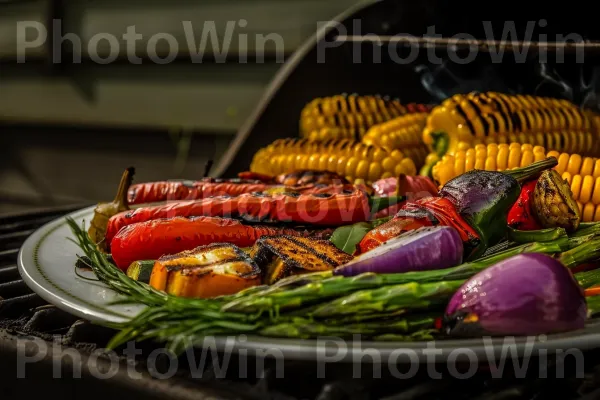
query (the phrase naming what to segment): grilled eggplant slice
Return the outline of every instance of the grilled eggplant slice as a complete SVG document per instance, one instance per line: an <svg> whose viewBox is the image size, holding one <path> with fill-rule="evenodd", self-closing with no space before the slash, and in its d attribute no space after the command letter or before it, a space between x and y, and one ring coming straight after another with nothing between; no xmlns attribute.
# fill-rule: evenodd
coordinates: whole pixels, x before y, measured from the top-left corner
<svg viewBox="0 0 600 400"><path fill-rule="evenodd" d="M309 238L300 238L283 235L277 236L263 236L257 241L252 250L251 255L254 260L263 270L263 283L272 284L287 276L319 271L331 270L352 260L352 256L340 250L329 241Z"/></svg>
<svg viewBox="0 0 600 400"><path fill-rule="evenodd" d="M153 268L150 280L150 286L175 296L199 298L209 298L232 294L261 283L261 271L255 262L246 252L234 245L226 243L215 243L172 255L164 256L157 260Z"/></svg>

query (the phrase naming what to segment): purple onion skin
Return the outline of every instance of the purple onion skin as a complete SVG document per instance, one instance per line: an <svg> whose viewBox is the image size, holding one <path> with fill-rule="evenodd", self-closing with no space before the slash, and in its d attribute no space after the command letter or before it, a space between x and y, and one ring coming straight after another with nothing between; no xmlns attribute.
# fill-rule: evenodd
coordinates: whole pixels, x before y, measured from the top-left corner
<svg viewBox="0 0 600 400"><path fill-rule="evenodd" d="M454 228L446 226L438 226L434 227L424 227L409 231L390 240L378 247L363 254L346 264L335 269L332 274L349 277L358 275L366 272L387 274L448 268L462 263L463 255L463 243L458 233Z"/></svg>
<svg viewBox="0 0 600 400"><path fill-rule="evenodd" d="M444 320L445 329L448 334L460 336L482 335L529 336L570 331L584 328L587 314L587 307L584 293L568 269L556 259L542 253L529 253L514 256L490 267L471 278L452 297L447 307Z"/></svg>

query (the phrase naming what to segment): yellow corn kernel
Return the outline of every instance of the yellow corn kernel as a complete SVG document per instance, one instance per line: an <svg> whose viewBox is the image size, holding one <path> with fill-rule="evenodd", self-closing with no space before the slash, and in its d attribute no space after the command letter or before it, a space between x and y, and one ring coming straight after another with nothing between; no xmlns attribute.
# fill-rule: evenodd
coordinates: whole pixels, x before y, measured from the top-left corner
<svg viewBox="0 0 600 400"><path fill-rule="evenodd" d="M583 159L583 160L579 173L584 176L593 174L594 163L595 161L593 158L587 157Z"/></svg>
<svg viewBox="0 0 600 400"><path fill-rule="evenodd" d="M576 174L579 173L581 167L582 161L582 157L578 154L573 154L569 157L568 162L567 170L572 174Z"/></svg>
<svg viewBox="0 0 600 400"><path fill-rule="evenodd" d="M596 177L600 177L600 159L597 159L594 166L593 176Z"/></svg>
<svg viewBox="0 0 600 400"><path fill-rule="evenodd" d="M368 178L369 168L369 162L366 160L362 160L358 163L355 176L362 179L366 179Z"/></svg>
<svg viewBox="0 0 600 400"><path fill-rule="evenodd" d="M508 169L512 169L520 166L521 160L521 151L520 147L513 147L510 152L509 155L507 166Z"/></svg>
<svg viewBox="0 0 600 400"><path fill-rule="evenodd" d="M591 199L592 203L596 205L600 205L600 177L595 177L595 182L593 190L592 198Z"/></svg>
<svg viewBox="0 0 600 400"><path fill-rule="evenodd" d="M390 157L386 157L382 162L382 166L384 170L384 171L392 173L395 171L395 168L397 164L397 160L393 159L390 155Z"/></svg>
<svg viewBox="0 0 600 400"><path fill-rule="evenodd" d="M380 179L383 173L383 170L380 163L378 162L371 162L369 166L368 179L372 182L376 181L376 180Z"/></svg>
<svg viewBox="0 0 600 400"><path fill-rule="evenodd" d="M594 187L595 179L591 175L583 176L582 184L580 192L578 196L577 196L580 201L584 204L588 203L591 199Z"/></svg>
<svg viewBox="0 0 600 400"><path fill-rule="evenodd" d="M533 163L534 161L534 155L532 150L526 150L524 151L523 151L521 160L520 167L524 167Z"/></svg>
<svg viewBox="0 0 600 400"><path fill-rule="evenodd" d="M594 220L595 209L596 207L591 203L583 203L585 204L583 208L582 217L582 221L585 222L593 222Z"/></svg>
<svg viewBox="0 0 600 400"><path fill-rule="evenodd" d="M579 197L575 194L579 194L581 190L582 180L582 176L577 174L573 176L571 183L571 190L573 193L574 197Z"/></svg>
<svg viewBox="0 0 600 400"><path fill-rule="evenodd" d="M572 181L572 176L569 172L564 172L561 176L570 186Z"/></svg>

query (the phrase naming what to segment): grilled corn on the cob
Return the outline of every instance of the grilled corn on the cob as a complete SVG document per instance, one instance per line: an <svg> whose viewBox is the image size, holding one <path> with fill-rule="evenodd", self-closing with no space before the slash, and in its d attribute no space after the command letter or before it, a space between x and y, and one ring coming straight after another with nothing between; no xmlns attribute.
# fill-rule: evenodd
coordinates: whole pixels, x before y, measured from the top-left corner
<svg viewBox="0 0 600 400"><path fill-rule="evenodd" d="M494 92L472 93L464 95L455 95L433 109L429 115L423 134L423 141L434 151L453 154L457 151L458 143L465 142L471 145L495 143L528 143L541 146L549 150L595 156L600 155L600 144L595 120L596 116L589 111L581 111L578 106L568 101L550 98L525 95L510 95Z"/></svg>
<svg viewBox="0 0 600 400"><path fill-rule="evenodd" d="M428 111L429 107L415 104L404 105L398 100L380 96L365 96L340 94L335 96L314 99L303 108L300 119L300 131L301 137L313 140L342 139L360 139L365 132L372 126L408 113Z"/></svg>
<svg viewBox="0 0 600 400"><path fill-rule="evenodd" d="M402 151L406 156L411 158L420 169L424 163L429 151L422 141L422 133L428 113L411 113L371 127L365 134L362 139L363 143L369 145L377 145L385 148L391 150L397 149Z"/></svg>
<svg viewBox="0 0 600 400"><path fill-rule="evenodd" d="M370 183L382 178L397 176L403 173L407 175L416 175L416 167L414 162L401 151L397 150L390 151L378 146L371 146L352 140L345 139L341 140L313 141L306 139L289 138L276 140L270 145L259 150L255 155L250 167L252 172L274 175L292 172L298 170L315 170L335 172L345 177L351 182L362 181Z"/></svg>
<svg viewBox="0 0 600 400"><path fill-rule="evenodd" d="M560 153L556 151L546 151L543 147L526 144L510 143L512 144L492 144L486 145L480 144L464 150L464 144L459 145L461 149L453 155L446 154L433 168L433 177L441 186L453 178L465 172L475 169L502 171L522 167L549 157L555 157L559 162L554 168L563 178L569 182L574 199L578 202L583 222L600 221L600 159L589 157L583 157L577 154Z"/></svg>

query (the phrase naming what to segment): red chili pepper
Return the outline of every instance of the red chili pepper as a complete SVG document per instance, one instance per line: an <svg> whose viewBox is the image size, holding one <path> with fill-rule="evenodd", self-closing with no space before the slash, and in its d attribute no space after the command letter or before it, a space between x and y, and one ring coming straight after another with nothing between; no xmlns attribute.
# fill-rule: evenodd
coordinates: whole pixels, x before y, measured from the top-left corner
<svg viewBox="0 0 600 400"><path fill-rule="evenodd" d="M368 232L357 246L357 254L366 252L382 244L392 238L398 236L404 232L427 226L434 226L438 225L454 227L458 232L462 240L467 244L472 245L479 242L479 236L475 230L458 214L453 205L448 199L440 197L429 197L406 203L396 215L393 219Z"/></svg>
<svg viewBox="0 0 600 400"><path fill-rule="evenodd" d="M325 194L315 195L310 194L292 195L283 193L270 195L259 193L249 193L234 197L222 196L190 201L180 201L157 206L139 208L119 213L109 219L106 234L106 240L109 244L112 239L123 227L131 224L164 218L201 216L224 217L239 217L254 222L267 221L290 222L305 224L335 226L365 221L370 219L370 208L369 199L363 191L357 189L350 193Z"/></svg>
<svg viewBox="0 0 600 400"><path fill-rule="evenodd" d="M542 229L542 226L536 220L531 208L532 206L532 199L533 193L537 182L537 178L522 185L521 192L517 200L508 213L507 224L514 229L523 230L535 230Z"/></svg>
<svg viewBox="0 0 600 400"><path fill-rule="evenodd" d="M190 250L202 245L222 242L234 244L240 247L251 247L259 237L269 235L309 236L320 232L302 231L289 229L260 226L247 226L236 220L210 217L198 217L192 218L174 217L176 218L155 220L129 225L121 230L113 239L110 244L110 249L113 260L120 269L125 270L132 262L142 260L155 260L164 255L174 254L186 250ZM321 234L327 234L323 230Z"/></svg>

